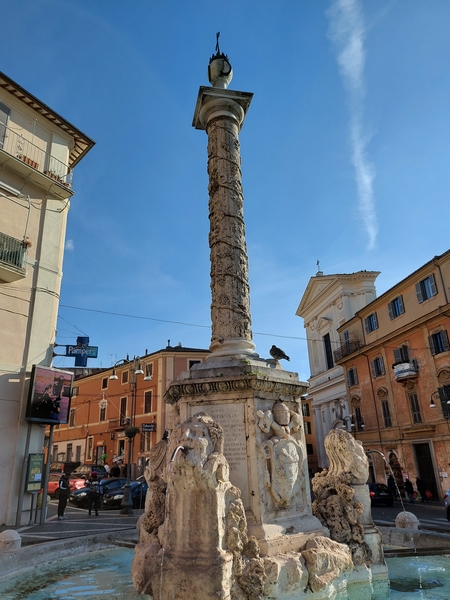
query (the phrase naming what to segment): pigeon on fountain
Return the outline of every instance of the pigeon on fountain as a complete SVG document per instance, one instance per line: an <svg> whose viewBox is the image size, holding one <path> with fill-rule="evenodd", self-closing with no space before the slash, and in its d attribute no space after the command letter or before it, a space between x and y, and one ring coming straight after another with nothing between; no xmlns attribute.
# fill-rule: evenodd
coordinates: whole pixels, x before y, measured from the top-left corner
<svg viewBox="0 0 450 600"><path fill-rule="evenodd" d="M285 353L282 349L279 348L274 345L273 344L270 350L270 354L273 358L277 360L284 359L288 361L290 361L290 359Z"/></svg>

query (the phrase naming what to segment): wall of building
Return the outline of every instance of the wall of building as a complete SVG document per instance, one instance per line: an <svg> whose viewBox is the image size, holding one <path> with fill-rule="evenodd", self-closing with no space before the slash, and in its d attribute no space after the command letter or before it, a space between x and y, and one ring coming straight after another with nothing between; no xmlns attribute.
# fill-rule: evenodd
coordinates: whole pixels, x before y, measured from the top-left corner
<svg viewBox="0 0 450 600"><path fill-rule="evenodd" d="M450 347L446 341L450 333L450 306L447 295L450 284L450 251L429 262L357 313L355 317L338 328L342 343L345 330L363 343L361 349L341 358L338 362L348 372L353 370L352 378L345 377L352 413L359 409L365 426L355 433L367 449L382 452L395 467L397 482L401 485L407 476L415 485L417 476L423 479L438 501L447 490L450 459L450 404L448 412L446 400L440 402L445 386L450 384ZM435 284L430 297L419 300L417 286L431 275ZM373 479L384 483L389 471L378 457L374 462ZM400 296L403 313L396 315L392 310L392 302ZM366 331L367 319L376 314L377 327L372 331ZM436 334L443 345L439 348L429 339ZM433 397L437 407L429 407Z"/></svg>
<svg viewBox="0 0 450 600"><path fill-rule="evenodd" d="M176 378L194 362L203 361L209 353L207 350L189 349L178 346L168 348L145 356L140 359L142 368L146 372L146 365L150 366L152 381L144 381L144 375L136 375L133 405L133 379L134 361L119 365L116 369L118 380L111 380L112 368L77 379L74 383L75 395L72 399L71 410L73 414L71 423L54 428L51 456L58 454L60 460L67 460L67 444L72 444L72 449L81 444L81 463L94 464L103 453L107 454L109 464L122 456L117 462L121 467L128 462L128 443L124 432L131 422L142 431L142 424L154 424L156 431L145 433L138 433L133 443L131 460L136 474L141 472L152 447L160 441L168 424L164 394L169 383ZM126 412L121 414L121 398L126 398ZM101 409L103 401L107 401L105 409ZM146 407L145 402L146 396L150 405ZM91 455L88 448L92 448Z"/></svg>
<svg viewBox="0 0 450 600"><path fill-rule="evenodd" d="M28 453L42 453L44 443L44 429L25 420L30 373L33 365L50 366L52 362L61 279L66 223L70 200L73 193L69 186L44 174L52 158L52 141L56 134L67 143L67 170L69 166L69 147L74 147L73 138L61 127L71 125L60 116L60 127L5 89L17 90L17 86L0 73L0 103L9 109L9 118L1 130L0 159L0 235L5 245L12 237L15 243L28 243L21 268L14 269L7 252L0 252L0 379L0 448L2 459L0 463L0 476L3 484L0 488L0 523L14 525L17 520L28 523L31 494L25 494L21 505L20 499ZM88 150L94 143L85 137ZM22 505L23 514L17 514ZM29 154L34 151L34 161ZM20 88L21 95L27 92Z"/></svg>

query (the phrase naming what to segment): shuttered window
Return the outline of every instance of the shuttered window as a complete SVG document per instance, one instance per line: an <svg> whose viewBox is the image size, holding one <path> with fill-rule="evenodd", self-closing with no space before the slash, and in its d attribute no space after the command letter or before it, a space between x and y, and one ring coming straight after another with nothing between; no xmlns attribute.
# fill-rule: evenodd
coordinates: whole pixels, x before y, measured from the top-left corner
<svg viewBox="0 0 450 600"><path fill-rule="evenodd" d="M365 318L365 329L367 333L370 333L378 328L378 324L376 312L372 313L372 314Z"/></svg>
<svg viewBox="0 0 450 600"><path fill-rule="evenodd" d="M384 362L382 357L380 356L374 359L371 364L372 364L372 373L375 378L385 374Z"/></svg>
<svg viewBox="0 0 450 600"><path fill-rule="evenodd" d="M354 368L350 368L347 372L347 379L348 385L349 387L357 384L358 382L357 370L353 367Z"/></svg>
<svg viewBox="0 0 450 600"><path fill-rule="evenodd" d="M416 292L419 304L428 299L437 294L437 288L434 276L432 273L428 277L422 280L416 284Z"/></svg>
<svg viewBox="0 0 450 600"><path fill-rule="evenodd" d="M412 415L413 423L422 423L422 419L419 402L417 394L413 393L409 395L409 399L411 411Z"/></svg>
<svg viewBox="0 0 450 600"><path fill-rule="evenodd" d="M409 362L410 359L409 354L409 350L408 346L404 345L396 349L394 349L394 357L395 363L393 364L398 364L402 363Z"/></svg>
<svg viewBox="0 0 450 600"><path fill-rule="evenodd" d="M405 312L404 309L403 300L401 295L396 298L395 298L390 302L388 304L388 308L390 319L392 320L394 319Z"/></svg>
<svg viewBox="0 0 450 600"><path fill-rule="evenodd" d="M442 330L428 337L430 348L431 354L434 355L444 352L448 351L450 349L447 331L446 330Z"/></svg>
<svg viewBox="0 0 450 600"><path fill-rule="evenodd" d="M331 342L329 333L327 333L323 338L327 368L327 369L331 369L334 366L332 350L331 346Z"/></svg>
<svg viewBox="0 0 450 600"><path fill-rule="evenodd" d="M381 403L384 422L385 429L386 428L392 427L392 423L391 418L389 404L387 400L385 400Z"/></svg>

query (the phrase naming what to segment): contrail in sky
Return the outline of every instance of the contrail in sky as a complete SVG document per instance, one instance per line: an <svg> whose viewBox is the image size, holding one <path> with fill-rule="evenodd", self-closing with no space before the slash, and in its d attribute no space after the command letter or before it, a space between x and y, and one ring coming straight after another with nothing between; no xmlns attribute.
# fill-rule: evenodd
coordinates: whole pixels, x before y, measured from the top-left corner
<svg viewBox="0 0 450 600"><path fill-rule="evenodd" d="M375 245L378 229L373 190L373 182L375 175L374 167L367 157L367 147L370 137L364 134L363 127L364 93L364 69L365 55L363 46L365 33L363 17L359 0L334 0L327 13L330 22L329 36L335 46L337 53L337 60L340 72L349 95L350 115L350 137L352 149L352 162L355 169L355 175L360 211L369 240L367 248L372 249Z"/></svg>

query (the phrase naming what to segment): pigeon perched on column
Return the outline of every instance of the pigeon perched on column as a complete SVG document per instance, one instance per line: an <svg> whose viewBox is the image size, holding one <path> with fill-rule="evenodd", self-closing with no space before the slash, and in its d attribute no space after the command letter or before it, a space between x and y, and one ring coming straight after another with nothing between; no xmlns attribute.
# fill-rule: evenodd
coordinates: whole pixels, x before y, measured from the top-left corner
<svg viewBox="0 0 450 600"><path fill-rule="evenodd" d="M284 359L288 361L290 361L290 359L285 353L282 349L279 348L274 345L273 344L270 350L270 354L273 358L277 360Z"/></svg>

